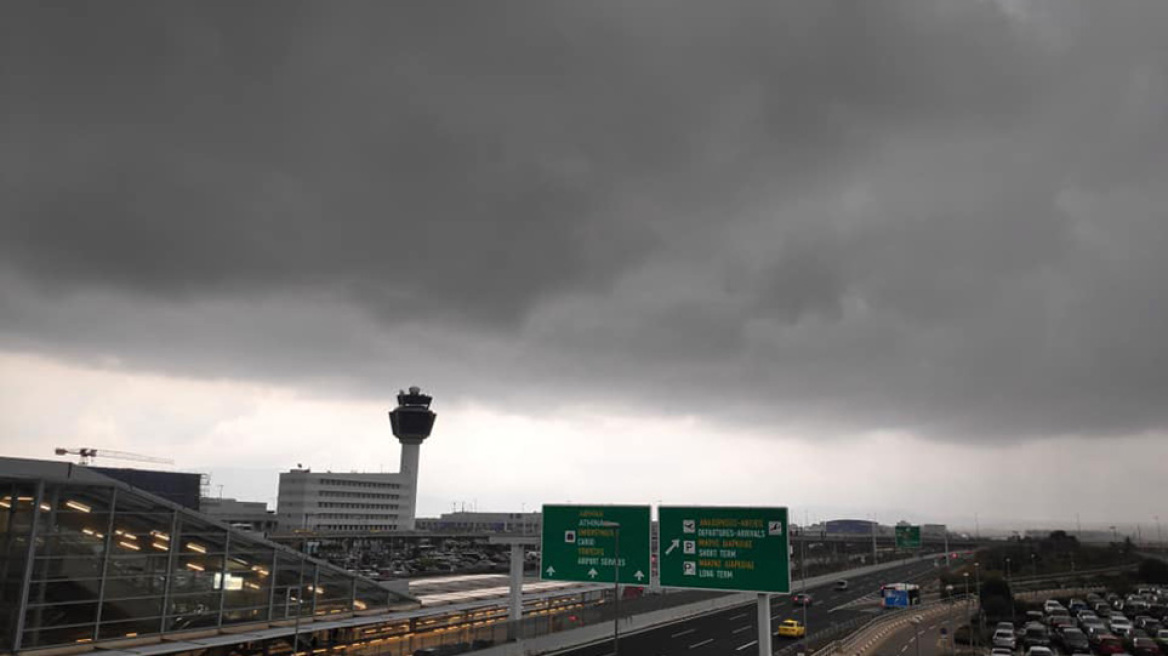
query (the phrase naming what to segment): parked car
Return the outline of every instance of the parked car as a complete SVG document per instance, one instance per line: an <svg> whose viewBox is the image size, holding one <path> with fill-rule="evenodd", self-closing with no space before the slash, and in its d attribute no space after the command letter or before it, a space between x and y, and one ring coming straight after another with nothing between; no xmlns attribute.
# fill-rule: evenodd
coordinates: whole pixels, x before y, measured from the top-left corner
<svg viewBox="0 0 1168 656"><path fill-rule="evenodd" d="M1129 637L1134 629L1132 622L1122 615L1114 615L1108 619L1108 627L1110 632L1120 637Z"/></svg>
<svg viewBox="0 0 1168 656"><path fill-rule="evenodd" d="M1054 656L1052 651L1049 647L1041 646L1034 646L1027 649L1025 656Z"/></svg>
<svg viewBox="0 0 1168 656"><path fill-rule="evenodd" d="M992 639L992 647L998 647L1012 650L1016 648L1017 640L1013 629L999 629L994 632Z"/></svg>
<svg viewBox="0 0 1168 656"><path fill-rule="evenodd" d="M1163 648L1168 646L1168 629L1161 629L1155 633L1155 638L1156 642Z"/></svg>
<svg viewBox="0 0 1168 656"><path fill-rule="evenodd" d="M995 627L995 632L1005 630L1015 632L1015 628L1012 622L1003 622L998 623Z"/></svg>
<svg viewBox="0 0 1168 656"><path fill-rule="evenodd" d="M990 656L1014 656L1014 651L1011 649L1002 648L998 647L991 648Z"/></svg>
<svg viewBox="0 0 1168 656"><path fill-rule="evenodd" d="M1159 646L1154 639L1146 637L1133 637L1128 648L1128 652L1134 656L1161 656L1162 652Z"/></svg>
<svg viewBox="0 0 1168 656"><path fill-rule="evenodd" d="M1046 626L1038 623L1030 623L1025 626L1023 630L1022 641L1024 647L1028 648L1036 646L1047 647L1051 644L1050 635Z"/></svg>
<svg viewBox="0 0 1168 656"><path fill-rule="evenodd" d="M1090 645L1087 636L1082 631L1075 628L1067 628L1058 633L1058 643L1064 653L1086 652L1090 652Z"/></svg>
<svg viewBox="0 0 1168 656"><path fill-rule="evenodd" d="M777 633L780 637L784 637L799 638L804 637L806 628L796 620L792 619L787 619L780 623Z"/></svg>
<svg viewBox="0 0 1168 656"><path fill-rule="evenodd" d="M1125 652L1125 648L1122 641L1119 637L1108 633L1096 632L1089 636L1089 641L1094 652L1102 656L1109 654L1120 654Z"/></svg>
<svg viewBox="0 0 1168 656"><path fill-rule="evenodd" d="M1134 624L1136 628L1143 630L1149 634L1149 636L1153 636L1163 627L1161 622L1155 618L1147 615L1143 615L1135 618Z"/></svg>
<svg viewBox="0 0 1168 656"><path fill-rule="evenodd" d="M1044 602L1043 609L1044 614L1049 615L1059 610L1066 611L1065 607L1058 601L1054 599L1049 599Z"/></svg>

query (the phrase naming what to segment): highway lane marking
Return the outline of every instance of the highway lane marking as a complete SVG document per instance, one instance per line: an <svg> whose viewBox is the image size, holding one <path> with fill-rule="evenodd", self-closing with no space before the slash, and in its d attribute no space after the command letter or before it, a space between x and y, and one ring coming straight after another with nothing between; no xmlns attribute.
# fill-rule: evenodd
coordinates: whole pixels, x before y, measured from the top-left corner
<svg viewBox="0 0 1168 656"><path fill-rule="evenodd" d="M712 638L696 643L689 645L688 649L694 649L701 646L714 642L714 638Z"/></svg>
<svg viewBox="0 0 1168 656"><path fill-rule="evenodd" d="M733 635L742 631L748 630L752 628L752 625L747 625L731 631Z"/></svg>
<svg viewBox="0 0 1168 656"><path fill-rule="evenodd" d="M671 635L670 637L675 638L695 632L696 630L695 628L691 628Z"/></svg>
<svg viewBox="0 0 1168 656"><path fill-rule="evenodd" d="M755 640L743 645L736 648L736 651L741 651L757 644L758 642L759 641Z"/></svg>
<svg viewBox="0 0 1168 656"><path fill-rule="evenodd" d="M745 618L748 614L746 612L742 614L730 617L729 620L732 621L739 619Z"/></svg>

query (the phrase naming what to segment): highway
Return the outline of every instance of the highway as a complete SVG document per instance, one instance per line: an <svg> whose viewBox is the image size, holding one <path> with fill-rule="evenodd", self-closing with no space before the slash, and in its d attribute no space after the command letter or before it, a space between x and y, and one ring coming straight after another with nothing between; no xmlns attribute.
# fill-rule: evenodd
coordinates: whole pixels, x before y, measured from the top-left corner
<svg viewBox="0 0 1168 656"><path fill-rule="evenodd" d="M758 651L757 606L753 603L635 633L621 636L619 653L643 656L723 656L732 655L754 656ZM815 601L806 614L810 637L835 624L848 621L862 615L871 615L878 606L878 589L885 583L901 582L935 571L931 559L849 579L849 590L840 592L834 591L831 584L808 588ZM772 632L780 621L791 618L803 622L803 608L793 606L789 597L783 596L772 600ZM605 656L613 653L613 644L609 641L557 652L557 656ZM774 636L773 647L777 650L794 640ZM797 579L794 583L794 592L802 592Z"/></svg>

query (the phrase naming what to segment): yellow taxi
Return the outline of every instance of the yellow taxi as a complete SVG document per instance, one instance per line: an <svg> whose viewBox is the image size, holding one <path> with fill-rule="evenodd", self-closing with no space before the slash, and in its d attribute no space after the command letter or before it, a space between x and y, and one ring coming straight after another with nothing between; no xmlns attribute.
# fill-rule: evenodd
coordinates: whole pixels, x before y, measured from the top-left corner
<svg viewBox="0 0 1168 656"><path fill-rule="evenodd" d="M787 619L780 623L777 633L780 637L788 637L797 638L804 637L806 628L794 619Z"/></svg>

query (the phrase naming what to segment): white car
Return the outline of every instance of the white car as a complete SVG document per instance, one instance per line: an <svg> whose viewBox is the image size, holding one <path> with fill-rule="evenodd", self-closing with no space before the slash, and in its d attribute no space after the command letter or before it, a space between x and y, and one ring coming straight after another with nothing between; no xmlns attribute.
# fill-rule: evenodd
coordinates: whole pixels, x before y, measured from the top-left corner
<svg viewBox="0 0 1168 656"><path fill-rule="evenodd" d="M1016 634L1011 630L998 630L993 634L992 641L992 646L996 648L1004 648L1012 650L1016 647Z"/></svg>
<svg viewBox="0 0 1168 656"><path fill-rule="evenodd" d="M1052 651L1049 647L1033 646L1026 651L1025 656L1054 656Z"/></svg>
<svg viewBox="0 0 1168 656"><path fill-rule="evenodd" d="M990 656L1014 656L1013 650L999 647L995 647L991 649Z"/></svg>
<svg viewBox="0 0 1168 656"><path fill-rule="evenodd" d="M1132 622L1122 615L1109 617L1108 626L1112 633L1120 637L1126 637L1130 635L1133 629Z"/></svg>

